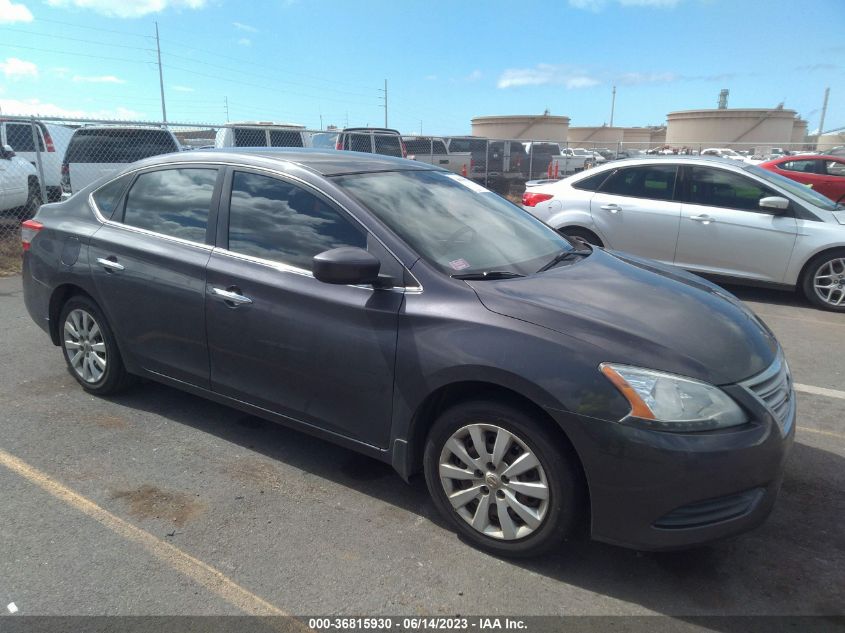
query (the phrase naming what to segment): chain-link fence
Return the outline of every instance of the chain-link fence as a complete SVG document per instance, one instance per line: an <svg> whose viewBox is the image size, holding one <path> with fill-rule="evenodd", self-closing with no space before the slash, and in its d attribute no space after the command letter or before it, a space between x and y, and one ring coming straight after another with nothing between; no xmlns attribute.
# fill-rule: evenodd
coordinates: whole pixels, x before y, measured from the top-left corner
<svg viewBox="0 0 845 633"><path fill-rule="evenodd" d="M41 203L58 201L132 162L159 154L210 148L243 147L301 147L345 150L404 157L438 166L473 180L518 203L527 181L561 178L609 161L652 155L713 155L753 162L812 150L813 146L802 143L726 143L604 142L563 142L556 140L493 139L469 136L441 136L401 135L398 131L380 128L359 128L312 130L296 125L258 122L206 124L20 117L4 115L0 120L0 257L20 259L20 223L33 216Z"/></svg>

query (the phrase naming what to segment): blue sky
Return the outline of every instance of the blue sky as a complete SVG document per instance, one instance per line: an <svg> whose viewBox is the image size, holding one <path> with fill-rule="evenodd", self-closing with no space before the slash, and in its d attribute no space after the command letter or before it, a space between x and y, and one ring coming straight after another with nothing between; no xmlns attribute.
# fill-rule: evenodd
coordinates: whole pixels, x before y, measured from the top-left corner
<svg viewBox="0 0 845 633"><path fill-rule="evenodd" d="M171 121L220 123L225 120L224 98L228 98L230 120L279 120L309 125L383 125L382 86L387 78L389 125L405 133L468 134L473 115L550 113L571 116L571 125L601 125L609 120L612 85L617 85L615 125L663 124L669 111L715 107L720 88L730 88L730 107L773 107L782 102L810 121L810 130L817 128L825 86L832 88L825 130L845 126L845 1L815 0L799 3L774 0L580 0L506 1L326 0L0 0L0 103L3 113L160 119L159 85L154 50L154 21L159 22L168 117Z"/></svg>

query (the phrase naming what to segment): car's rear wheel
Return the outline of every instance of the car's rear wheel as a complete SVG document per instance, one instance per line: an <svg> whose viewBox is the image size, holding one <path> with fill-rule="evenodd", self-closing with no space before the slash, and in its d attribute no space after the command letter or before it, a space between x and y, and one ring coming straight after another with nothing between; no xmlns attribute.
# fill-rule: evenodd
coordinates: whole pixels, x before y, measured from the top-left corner
<svg viewBox="0 0 845 633"><path fill-rule="evenodd" d="M584 241L591 245L602 247L603 244L600 238L590 230L578 227L565 227L560 229L560 233L570 238Z"/></svg>
<svg viewBox="0 0 845 633"><path fill-rule="evenodd" d="M427 485L437 508L464 537L475 545L496 554L517 557L534 556L559 545L572 530L579 516L582 488L572 452L567 447L564 439L518 408L493 400L477 400L458 405L442 413L430 431L425 450L424 462Z"/></svg>
<svg viewBox="0 0 845 633"><path fill-rule="evenodd" d="M37 212L40 207L43 203L43 201L38 181L34 179L30 179L28 186L28 193L26 202L23 208L23 220L31 219Z"/></svg>
<svg viewBox="0 0 845 633"><path fill-rule="evenodd" d="M806 268L802 282L803 292L810 302L823 309L839 312L845 312L845 249L836 249L825 253L821 254L809 262Z"/></svg>
<svg viewBox="0 0 845 633"><path fill-rule="evenodd" d="M94 301L84 296L79 295L72 298L64 305L60 317L60 332L63 353L70 373L85 390L98 395L106 395L118 392L128 384L128 375L123 364L114 336L102 312Z"/></svg>

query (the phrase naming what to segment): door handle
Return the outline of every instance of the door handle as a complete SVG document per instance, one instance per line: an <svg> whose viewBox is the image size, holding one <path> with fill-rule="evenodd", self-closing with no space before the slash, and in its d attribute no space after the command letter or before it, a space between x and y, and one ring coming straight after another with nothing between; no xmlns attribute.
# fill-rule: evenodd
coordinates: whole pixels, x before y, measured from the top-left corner
<svg viewBox="0 0 845 633"><path fill-rule="evenodd" d="M614 204L605 204L607 205L602 205L600 208L604 210L608 211L614 214L620 211L621 209L620 205Z"/></svg>
<svg viewBox="0 0 845 633"><path fill-rule="evenodd" d="M126 268L115 260L117 259L112 256L109 258L97 258L97 262L104 267L108 271L122 271Z"/></svg>
<svg viewBox="0 0 845 633"><path fill-rule="evenodd" d="M239 289L235 287L231 287L228 289L224 289L216 287L211 287L210 292L212 295L221 299L226 303L232 305L232 306L252 304L253 300L241 294Z"/></svg>
<svg viewBox="0 0 845 633"><path fill-rule="evenodd" d="M702 224L707 225L711 223L711 222L715 222L715 219L710 216L706 214L700 214L702 215L690 216L691 220L702 223Z"/></svg>

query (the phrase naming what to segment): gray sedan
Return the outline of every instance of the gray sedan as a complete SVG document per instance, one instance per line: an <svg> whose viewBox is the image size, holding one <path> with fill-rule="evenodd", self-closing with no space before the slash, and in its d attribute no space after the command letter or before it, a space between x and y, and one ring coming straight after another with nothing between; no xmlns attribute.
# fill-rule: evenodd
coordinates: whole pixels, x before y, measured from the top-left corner
<svg viewBox="0 0 845 633"><path fill-rule="evenodd" d="M568 236L583 238L589 243L650 258L733 283L801 290L811 302L823 309L845 312L845 207L803 185L753 165L716 158L671 158L632 159L598 168L555 182L529 183L522 203L528 211Z"/></svg>

